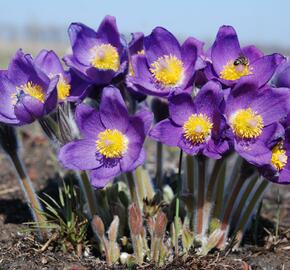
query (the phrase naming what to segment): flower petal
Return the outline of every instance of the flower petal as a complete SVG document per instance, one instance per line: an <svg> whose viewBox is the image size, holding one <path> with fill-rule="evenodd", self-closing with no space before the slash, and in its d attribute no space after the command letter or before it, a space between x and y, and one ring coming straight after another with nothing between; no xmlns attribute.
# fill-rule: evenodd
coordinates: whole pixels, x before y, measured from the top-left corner
<svg viewBox="0 0 290 270"><path fill-rule="evenodd" d="M159 141L167 145L176 147L182 135L182 127L176 125L169 119L165 119L160 122L150 131L149 136L154 140Z"/></svg>
<svg viewBox="0 0 290 270"><path fill-rule="evenodd" d="M24 95L26 96L21 97L21 99L18 103L22 103L25 108L34 119L39 119L43 117L44 113L44 103L43 103L37 99L28 95ZM16 114L17 109L17 104L15 107L15 112ZM20 112L17 112L17 116L18 114Z"/></svg>
<svg viewBox="0 0 290 270"><path fill-rule="evenodd" d="M260 167L264 165L267 165L271 159L272 154L270 150L266 147L264 143L258 140L254 143L246 143L242 141L240 142L235 142L235 150L245 159L250 163L256 166Z"/></svg>
<svg viewBox="0 0 290 270"><path fill-rule="evenodd" d="M252 63L258 59L262 57L263 57L263 52L258 49L258 48L253 45L249 45L247 46L246 46L242 48L242 52L243 56L247 57L247 58L249 61L249 63Z"/></svg>
<svg viewBox="0 0 290 270"><path fill-rule="evenodd" d="M77 103L81 101L86 97L87 97L91 88L90 89L91 84L88 82L87 82L81 78L71 69L69 72L70 76L70 83L71 89L68 97L67 98L68 101L73 102L77 102Z"/></svg>
<svg viewBox="0 0 290 270"><path fill-rule="evenodd" d="M223 100L223 94L222 89L220 83L214 81L210 81L204 85L200 90L196 96L194 102L196 109L197 113L203 113L207 115L209 117L213 119L213 118L216 113L217 115L220 110L221 104Z"/></svg>
<svg viewBox="0 0 290 270"><path fill-rule="evenodd" d="M147 58L149 64L150 64L157 60L159 57L163 57L165 55L171 55L175 56L179 59L181 59L180 45L179 43L172 33L171 33L167 30L161 27L156 27L149 36L145 37L144 40L145 54Z"/></svg>
<svg viewBox="0 0 290 270"><path fill-rule="evenodd" d="M217 74L218 74L223 70L223 66L227 64L227 62L232 61L233 61L240 56L242 52L240 46L236 32L234 28L230 26L221 26L217 34L216 39L212 47L211 53L212 57L213 66Z"/></svg>
<svg viewBox="0 0 290 270"><path fill-rule="evenodd" d="M117 88L113 87L107 87L103 89L103 91L100 106L100 117L103 124L106 128L111 129L117 129L123 133L125 133L128 127L129 123L129 117L126 105L122 97L120 92Z"/></svg>
<svg viewBox="0 0 290 270"><path fill-rule="evenodd" d="M121 48L120 35L117 26L115 17L107 15L103 20L100 25L98 29L97 34L98 40L99 38L102 43L108 43L117 48L120 55L122 50Z"/></svg>
<svg viewBox="0 0 290 270"><path fill-rule="evenodd" d="M8 79L5 75L0 75L0 104L1 102L0 110L0 114L5 118L11 119L11 121L15 120L14 106L12 100L16 98L16 97L12 96L16 94L16 88Z"/></svg>
<svg viewBox="0 0 290 270"><path fill-rule="evenodd" d="M101 188L105 187L108 183L112 181L112 177L110 178L111 177L107 178L104 178L100 179L99 176L100 176L98 172L95 171L97 170L94 170L90 171L90 181L92 186L96 188Z"/></svg>
<svg viewBox="0 0 290 270"><path fill-rule="evenodd" d="M31 82L40 85L43 89L45 92L50 80L42 71L41 71L39 67L35 66L34 65L32 57L28 54L24 54L22 50L21 49L16 52L15 56L11 59L8 69L8 71L7 75L9 79L14 85L19 86L23 85L30 81Z"/></svg>
<svg viewBox="0 0 290 270"><path fill-rule="evenodd" d="M192 99L191 95L187 93L179 93L181 94L172 95L169 99L169 111L170 117L175 124L182 126L188 119L190 115L196 112Z"/></svg>
<svg viewBox="0 0 290 270"><path fill-rule="evenodd" d="M262 57L256 61L251 65L253 75L255 79L258 83L258 87L260 87L264 85L271 79L279 64L283 61L284 57L281 55L276 53L276 54L269 55Z"/></svg>
<svg viewBox="0 0 290 270"><path fill-rule="evenodd" d="M263 118L264 126L268 125L274 122L277 122L286 117L290 107L290 92L288 88L265 88L253 97L249 106L255 111L259 114L261 114Z"/></svg>
<svg viewBox="0 0 290 270"><path fill-rule="evenodd" d="M144 141L150 126L152 122L153 116L148 110L143 110L136 115L130 118L130 124L127 131L125 135L128 139L129 144L128 145L128 149L121 160L120 161L121 170L124 172L129 171L130 169L139 157L143 146Z"/></svg>
<svg viewBox="0 0 290 270"><path fill-rule="evenodd" d="M64 74L64 70L62 65L58 57L54 51L50 50L51 51L45 50L41 50L39 54L36 57L34 61L34 63L38 66L49 76L53 76L61 74Z"/></svg>
<svg viewBox="0 0 290 270"><path fill-rule="evenodd" d="M136 54L144 49L144 33L140 32L135 32L137 33L132 33L132 38L128 45L129 49L130 55L132 55Z"/></svg>
<svg viewBox="0 0 290 270"><path fill-rule="evenodd" d="M76 170L88 170L95 169L101 166L101 162L97 155L96 148L96 141L92 139L84 139L80 140L74 141L63 146L59 151L58 158L62 165L66 168Z"/></svg>
<svg viewBox="0 0 290 270"><path fill-rule="evenodd" d="M76 107L75 116L76 121L77 125L81 132L84 137L91 138L97 138L97 137L100 132L105 130L105 128L102 123L100 118L100 114L93 108L89 106L84 104L81 104Z"/></svg>
<svg viewBox="0 0 290 270"><path fill-rule="evenodd" d="M97 69L91 66L87 66L80 63L75 59L73 55L68 55L63 58L63 59L66 65L75 71L77 75L81 77L83 79L91 83L98 84L106 84L110 83L115 74L116 73L112 70L103 70Z"/></svg>
<svg viewBox="0 0 290 270"><path fill-rule="evenodd" d="M59 78L58 76L57 76L52 79L51 80L48 86L46 94L45 107L45 114L47 114L51 112L56 108L58 99L57 94L57 88L56 88Z"/></svg>
<svg viewBox="0 0 290 270"><path fill-rule="evenodd" d="M102 166L90 172L91 182L93 186L101 188L103 187L115 177L119 175L121 173L120 164L120 163L115 164L117 165L111 166Z"/></svg>
<svg viewBox="0 0 290 270"><path fill-rule="evenodd" d="M80 63L84 65L90 65L90 62L92 57L90 53L90 51L94 46L98 44L97 35L95 31L87 26L81 23L72 23L69 27L68 31L72 48L73 52L73 55L77 60Z"/></svg>
<svg viewBox="0 0 290 270"><path fill-rule="evenodd" d="M31 114L27 109L22 102L18 102L15 106L15 113L16 117L21 123L25 124L29 124L33 122L35 120Z"/></svg>

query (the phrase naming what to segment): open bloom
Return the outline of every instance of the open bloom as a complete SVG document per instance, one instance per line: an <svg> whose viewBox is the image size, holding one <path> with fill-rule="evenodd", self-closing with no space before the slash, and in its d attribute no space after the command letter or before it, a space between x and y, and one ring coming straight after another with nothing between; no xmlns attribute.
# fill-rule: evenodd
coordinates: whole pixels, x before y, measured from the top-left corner
<svg viewBox="0 0 290 270"><path fill-rule="evenodd" d="M271 79L277 67L281 62L284 59L282 55L276 53L271 55L264 56L255 46L248 46L241 49L236 32L232 26L222 26L217 33L216 39L210 50L212 63L207 65L206 74L209 79L217 78L220 81L227 86L232 86L237 83L248 79L255 80L259 87L263 86Z"/></svg>
<svg viewBox="0 0 290 270"><path fill-rule="evenodd" d="M229 93L226 103L225 113L230 130L229 129L228 135L232 138L234 145L236 151L249 162L254 165L258 166L267 165L271 157L271 154L267 146L270 138L281 136L281 128L276 124L285 119L290 107L290 93L288 89L284 88L275 88L265 87L261 89L256 89L256 85L249 82L248 84L238 85Z"/></svg>
<svg viewBox="0 0 290 270"><path fill-rule="evenodd" d="M0 109L0 121L9 124L20 125L32 123L35 119L39 119L51 112L57 106L57 97L56 86L58 82L58 76L50 80L34 63L31 55L22 53L22 50L18 50L17 52L10 62L7 72L2 72L0 76L0 100L1 104Z"/></svg>
<svg viewBox="0 0 290 270"><path fill-rule="evenodd" d="M275 144L272 145L271 150L271 158L269 164L265 166L260 170L263 175L268 179L279 184L290 184L290 131L289 127L288 127L285 132L285 137L280 138L280 140L276 140Z"/></svg>
<svg viewBox="0 0 290 270"><path fill-rule="evenodd" d="M36 57L34 61L37 66L41 68L41 69L49 78L54 79L57 75L59 78L57 85L57 89L58 99L59 102L69 101L73 102L81 100L86 96L86 92L89 88L90 84L79 77L77 75L73 70L65 71L57 55L52 51L42 50Z"/></svg>
<svg viewBox="0 0 290 270"><path fill-rule="evenodd" d="M103 20L97 31L97 32L83 24L79 23L72 23L68 29L72 48L72 55L68 55L64 57L65 64L73 69L78 75L88 81L99 85L108 84L112 81L112 79L124 72L127 67L127 56L125 48L122 43L120 37L117 27L115 18L107 15Z"/></svg>
<svg viewBox="0 0 290 270"><path fill-rule="evenodd" d="M285 139L287 140L282 140L275 145L273 147L271 151L271 159L268 165L265 166L260 170L263 175L268 179L276 183L281 184L289 184L290 182L290 149L289 138ZM288 136L290 135L288 131Z"/></svg>
<svg viewBox="0 0 290 270"><path fill-rule="evenodd" d="M178 146L187 153L191 155L202 154L209 157L219 159L224 152L228 150L228 144L224 137L225 121L220 110L223 100L223 93L219 83L211 81L204 85L193 100L190 94L186 93L180 93L169 97L169 118L158 123L150 132L150 137L154 139L170 146Z"/></svg>
<svg viewBox="0 0 290 270"><path fill-rule="evenodd" d="M181 46L175 37L165 29L157 26L150 35L144 38L144 54L140 53L132 56L132 69L134 72L131 76L131 81L141 93L157 96L167 97L172 92L178 90L183 90L192 88L193 80L196 68L196 64L198 56L198 47L201 43L193 38L188 38Z"/></svg>
<svg viewBox="0 0 290 270"><path fill-rule="evenodd" d="M145 138L151 124L152 118L152 113L144 109L133 116L129 116L126 106L118 89L111 87L106 87L103 91L100 106L98 111L86 105L81 104L77 106L76 113L76 122L83 136L83 139L71 142L63 146L60 150L59 155L59 159L63 166L70 169L83 170L90 170L90 175L92 184L97 187L103 187L111 179L123 172L127 172L133 170L144 162L145 156L143 145Z"/></svg>

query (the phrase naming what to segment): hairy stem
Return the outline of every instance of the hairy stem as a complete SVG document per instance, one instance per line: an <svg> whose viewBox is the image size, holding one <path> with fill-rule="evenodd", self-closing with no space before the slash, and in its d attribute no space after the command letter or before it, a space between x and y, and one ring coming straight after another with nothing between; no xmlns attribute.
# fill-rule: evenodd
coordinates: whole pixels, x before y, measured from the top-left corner
<svg viewBox="0 0 290 270"><path fill-rule="evenodd" d="M213 197L213 191L215 190L215 186L219 177L220 173L221 170L224 163L224 159L218 159L220 160L216 160L210 176L209 182L208 182L206 195L205 199L204 212L204 227L207 228L209 223L210 218L210 214L212 210L214 201L212 197Z"/></svg>
<svg viewBox="0 0 290 270"><path fill-rule="evenodd" d="M96 199L93 188L92 187L86 171L81 171L78 178L80 187L86 202L88 206L88 211L89 219L90 219L96 214L97 210Z"/></svg>
<svg viewBox="0 0 290 270"><path fill-rule="evenodd" d="M240 176L231 194L227 203L227 207L226 207L224 215L222 221L221 229L224 230L225 230L229 223L229 222L236 199L245 181L245 179L243 175L240 175Z"/></svg>
<svg viewBox="0 0 290 270"><path fill-rule="evenodd" d="M221 224L221 229L223 232L223 234L218 244L218 248L220 249L224 248L224 241L225 241L228 229L230 218L231 217L235 202L238 195L245 181L245 176L242 174L241 173L227 202L226 208L224 214Z"/></svg>
<svg viewBox="0 0 290 270"><path fill-rule="evenodd" d="M202 237L204 232L203 219L203 213L205 194L205 159L202 157L198 157L198 185L197 204L197 218L196 231L197 235Z"/></svg>
<svg viewBox="0 0 290 270"><path fill-rule="evenodd" d="M131 197L132 202L134 202L139 208L140 206L138 196L135 183L134 176L132 172L127 172L126 175L128 185Z"/></svg>
<svg viewBox="0 0 290 270"><path fill-rule="evenodd" d="M156 169L156 184L158 189L161 190L162 190L163 178L162 180L163 172L163 144L161 142L157 142L157 152Z"/></svg>
<svg viewBox="0 0 290 270"><path fill-rule="evenodd" d="M216 219L220 220L221 219L223 203L224 192L225 178L225 171L226 167L224 163L221 169L219 182L218 180L217 185L217 186L214 198L215 198L215 205L213 213L213 218Z"/></svg>
<svg viewBox="0 0 290 270"><path fill-rule="evenodd" d="M140 165L137 169L136 167L135 175L136 173L136 186L138 195L140 202L141 206L143 202L143 200L147 197L146 194L146 190L144 186L144 183L142 175L142 168Z"/></svg>
<svg viewBox="0 0 290 270"><path fill-rule="evenodd" d="M187 192L189 193L191 201L188 203L189 213L190 227L193 231L194 223L194 184L195 180L194 167L194 160L193 156L189 155L187 155L186 163L187 165L186 181L187 187Z"/></svg>
<svg viewBox="0 0 290 270"><path fill-rule="evenodd" d="M247 206L240 221L236 230L234 234L236 235L236 239L238 242L239 243L235 246L238 246L242 239L243 234L245 230L250 217L257 204L261 198L269 184L269 181L265 180L262 180L262 181L258 187L251 200Z"/></svg>
<svg viewBox="0 0 290 270"><path fill-rule="evenodd" d="M186 156L187 168L187 182L186 180L187 186L187 191L188 193L193 195L194 191L194 166L193 161L194 163L193 156L189 155Z"/></svg>
<svg viewBox="0 0 290 270"><path fill-rule="evenodd" d="M249 182L244 192L243 193L238 205L235 210L234 216L233 218L232 227L235 228L241 216L242 211L244 207L245 206L250 194L258 180L258 176L256 174Z"/></svg>
<svg viewBox="0 0 290 270"><path fill-rule="evenodd" d="M44 239L46 238L49 232L46 228L46 217L41 213L43 212L42 207L34 189L31 181L30 178L27 173L25 166L22 162L17 152L14 153L9 155L18 175L18 178L22 189L25 195L27 203L28 203L33 217L34 219L37 223L40 229L40 236L43 240Z"/></svg>
<svg viewBox="0 0 290 270"><path fill-rule="evenodd" d="M277 186L277 212L276 216L275 229L275 236L277 240L278 238L279 233L280 217L280 206L281 202L279 189Z"/></svg>
<svg viewBox="0 0 290 270"><path fill-rule="evenodd" d="M224 162L224 158L216 160L210 177L207 188L206 196L206 200L207 202L211 202L212 198L212 196L215 186L217 180L222 166Z"/></svg>
<svg viewBox="0 0 290 270"><path fill-rule="evenodd" d="M179 199L180 185L178 185L177 195L176 200L176 211L174 221L174 225L176 234L175 241L175 254L178 255L178 240L180 231L179 224L179 210L180 204ZM180 150L179 163L178 170L179 184L181 181L181 174L182 168L183 152L184 151Z"/></svg>
<svg viewBox="0 0 290 270"><path fill-rule="evenodd" d="M176 236L175 239L175 255L178 255L178 242L180 229L179 226L179 199L177 196L176 201L176 211L174 219L174 224Z"/></svg>

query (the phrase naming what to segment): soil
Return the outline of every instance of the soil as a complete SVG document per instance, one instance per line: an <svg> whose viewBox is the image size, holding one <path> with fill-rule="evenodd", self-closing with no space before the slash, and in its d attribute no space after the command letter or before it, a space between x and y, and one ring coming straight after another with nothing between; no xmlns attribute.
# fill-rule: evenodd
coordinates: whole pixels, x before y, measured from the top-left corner
<svg viewBox="0 0 290 270"><path fill-rule="evenodd" d="M252 231L248 233L242 248L237 253L224 253L216 252L205 257L199 257L193 254L185 258L181 257L176 258L161 269L179 269L208 270L235 269L248 270L252 269L277 270L285 270L290 269L290 199L290 187L285 186L279 187L271 187L265 197L261 211L261 217L258 222L258 239L254 239ZM75 269L112 269L88 252L82 258L50 248L43 252L39 251L43 245L37 241L32 233L24 233L25 227L22 223L31 221L29 209L26 205L12 166L4 153L0 151L0 270L5 269ZM56 184L56 167L47 140L41 134L36 124L34 127L21 129L21 133L24 139L23 150L24 154L24 161L28 168L28 172L38 191L46 191ZM280 216L278 236L274 237L277 216ZM140 269L154 269L153 265L143 265ZM123 267L114 267L114 269L126 269Z"/></svg>

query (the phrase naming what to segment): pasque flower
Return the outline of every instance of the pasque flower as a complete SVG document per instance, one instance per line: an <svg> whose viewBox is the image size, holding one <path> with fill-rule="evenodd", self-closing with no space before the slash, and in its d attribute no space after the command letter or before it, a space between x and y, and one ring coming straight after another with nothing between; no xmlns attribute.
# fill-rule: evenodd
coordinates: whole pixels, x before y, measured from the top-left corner
<svg viewBox="0 0 290 270"><path fill-rule="evenodd" d="M172 91L191 89L192 87L198 56L198 48L201 43L193 38L188 38L181 46L175 37L167 30L161 27L156 27L150 35L144 38L144 54L140 53L132 56L132 69L135 73L130 75L132 75L131 81L141 93L157 96L167 97Z"/></svg>
<svg viewBox="0 0 290 270"><path fill-rule="evenodd" d="M71 69L69 71L65 71L62 65L60 60L54 51L42 50L36 57L34 61L37 66L50 78L52 79L58 76L59 78L57 85L57 89L58 99L59 102L69 101L73 102L81 100L85 97L89 88L90 84L82 79Z"/></svg>
<svg viewBox="0 0 290 270"><path fill-rule="evenodd" d="M12 59L6 72L1 72L0 77L0 100L1 104L0 109L0 121L4 123L18 125L28 124L32 122L36 119L40 119L45 115L51 112L56 107L57 101L57 97L56 86L58 82L58 75L52 79L45 75L37 65L35 65L31 55L22 53L22 50L18 50L14 57Z"/></svg>
<svg viewBox="0 0 290 270"><path fill-rule="evenodd" d="M271 157L268 147L268 142L280 137L283 129L279 123L280 121L285 119L290 108L290 93L288 89L284 88L272 88L268 86L258 90L256 84L250 83L246 83L238 85L232 89L228 95L226 102L225 113L230 130L229 129L228 135L232 138L235 150L249 162L257 166L268 164Z"/></svg>
<svg viewBox="0 0 290 270"><path fill-rule="evenodd" d="M99 111L86 105L82 104L78 105L76 109L76 118L77 124L83 136L83 139L71 142L62 147L59 153L59 159L63 166L70 169L83 170L90 170L90 175L92 184L97 187L103 187L110 180L121 173L133 170L144 162L145 156L143 145L146 136L152 121L152 113L144 109L133 116L129 116L126 106L118 89L111 87L106 87L103 91Z"/></svg>
<svg viewBox="0 0 290 270"><path fill-rule="evenodd" d="M267 165L263 166L259 169L261 174L270 180L276 183L281 184L290 184L290 120L289 117L285 124L286 128L279 125L279 132L276 132L276 136L269 139L267 143L268 148L270 153L270 158Z"/></svg>
<svg viewBox="0 0 290 270"><path fill-rule="evenodd" d="M217 34L216 39L210 50L211 60L206 69L206 74L209 79L217 78L220 81L226 86L232 86L238 82L250 79L256 81L259 87L265 85L272 77L277 67L282 61L285 58L281 55L276 53L271 55L264 56L255 46L247 46L241 49L235 29L230 26L221 26Z"/></svg>
<svg viewBox="0 0 290 270"><path fill-rule="evenodd" d="M78 75L88 81L99 85L108 84L116 77L125 71L127 67L127 55L125 47L122 43L117 27L115 18L111 16L106 16L103 20L98 29L97 32L83 24L79 23L72 23L70 26L68 31L72 48L72 54L64 57L65 64L73 69Z"/></svg>
<svg viewBox="0 0 290 270"><path fill-rule="evenodd" d="M223 94L220 83L211 81L206 84L198 93L194 99L187 93L179 93L170 97L169 98L169 118L158 123L150 132L150 137L154 139L170 146L178 146L187 153L191 155L201 154L213 158L220 158L223 153L229 149L228 144L224 137L225 121L221 109L223 101Z"/></svg>

